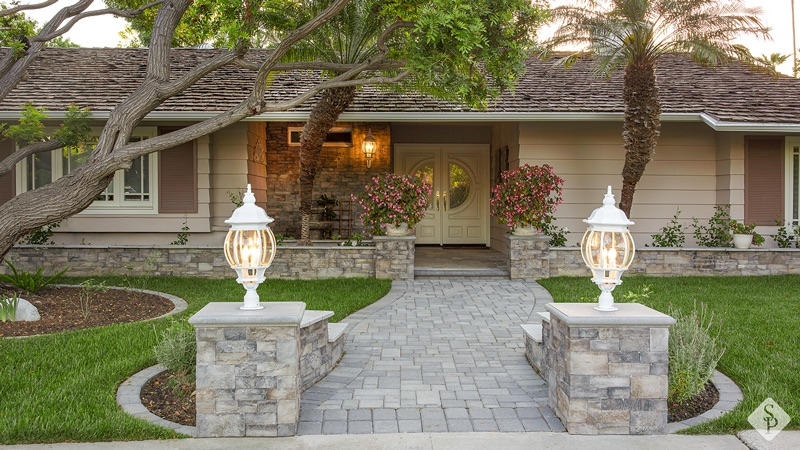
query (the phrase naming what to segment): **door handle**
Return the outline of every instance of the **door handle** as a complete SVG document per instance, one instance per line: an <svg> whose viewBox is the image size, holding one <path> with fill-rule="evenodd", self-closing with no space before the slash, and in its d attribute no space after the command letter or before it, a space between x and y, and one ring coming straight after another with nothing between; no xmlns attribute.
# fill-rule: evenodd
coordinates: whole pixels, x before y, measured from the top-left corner
<svg viewBox="0 0 800 450"><path fill-rule="evenodd" d="M436 193L436 211L438 212L440 209L440 193L438 190Z"/></svg>
<svg viewBox="0 0 800 450"><path fill-rule="evenodd" d="M446 213L447 209L447 191L445 191L444 190L443 195L444 210Z"/></svg>

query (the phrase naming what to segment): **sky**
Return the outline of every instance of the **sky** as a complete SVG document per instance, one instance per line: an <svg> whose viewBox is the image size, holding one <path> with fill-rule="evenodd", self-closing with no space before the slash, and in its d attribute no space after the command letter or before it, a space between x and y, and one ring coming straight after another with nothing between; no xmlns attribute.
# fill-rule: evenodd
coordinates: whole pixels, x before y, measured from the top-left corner
<svg viewBox="0 0 800 450"><path fill-rule="evenodd" d="M752 7L761 7L763 11L761 17L763 21L771 30L772 40L767 40L745 37L737 40L747 46L754 55L771 54L771 53L792 54L792 15L791 6L792 0L744 0L745 4ZM77 24L66 35L70 40L84 47L117 47L121 40L119 33L125 26L125 20L109 16L101 16L84 19ZM55 5L45 9L28 12L28 15L43 24L53 13L58 8L75 2L62 0ZM781 71L787 74L791 73L792 61L791 56L786 63L779 67ZM551 7L575 2L571 0L550 0ZM96 1L92 8L97 9L104 7L102 2ZM796 0L796 16L800 15L800 0ZM21 3L38 3L40 0L27 1ZM543 30L542 35L546 35L547 30Z"/></svg>

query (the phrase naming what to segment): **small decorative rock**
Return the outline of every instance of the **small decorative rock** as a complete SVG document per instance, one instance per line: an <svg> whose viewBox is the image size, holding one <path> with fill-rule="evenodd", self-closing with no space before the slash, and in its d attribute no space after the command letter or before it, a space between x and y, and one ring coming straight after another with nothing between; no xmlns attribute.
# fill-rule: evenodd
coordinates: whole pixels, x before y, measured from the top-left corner
<svg viewBox="0 0 800 450"><path fill-rule="evenodd" d="M28 301L21 298L20 297L16 312L15 321L37 321L41 319L40 315L37 308Z"/></svg>

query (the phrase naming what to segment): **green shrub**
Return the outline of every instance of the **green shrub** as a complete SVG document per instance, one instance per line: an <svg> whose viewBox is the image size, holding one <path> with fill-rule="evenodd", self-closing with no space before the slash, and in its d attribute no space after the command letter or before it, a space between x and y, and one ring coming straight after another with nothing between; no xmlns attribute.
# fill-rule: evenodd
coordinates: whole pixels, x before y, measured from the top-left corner
<svg viewBox="0 0 800 450"><path fill-rule="evenodd" d="M19 299L15 293L10 297L4 295L0 297L0 321L5 322L9 320L13 322L16 318L16 313L19 302Z"/></svg>
<svg viewBox="0 0 800 450"><path fill-rule="evenodd" d="M709 220L708 225L700 225L697 219L693 217L693 235L699 245L705 247L732 247L730 204L725 205L719 205L715 206L715 212Z"/></svg>
<svg viewBox="0 0 800 450"><path fill-rule="evenodd" d="M779 248L793 248L793 244L795 248L800 248L800 242L796 238L800 232L800 225L795 226L793 227L789 224L782 225L780 219L775 222L779 227L776 235L772 236L774 240ZM788 234L791 229L792 235Z"/></svg>
<svg viewBox="0 0 800 450"><path fill-rule="evenodd" d="M0 282L12 285L17 288L29 293L34 293L54 282L64 274L70 267L65 268L49 278L42 275L43 268L37 269L36 273L32 273L21 270L17 270L15 266L6 258L5 262L12 272L11 274L0 274Z"/></svg>
<svg viewBox="0 0 800 450"><path fill-rule="evenodd" d="M565 227L559 227L555 225L551 222L546 222L541 229L542 233L550 237L549 243L550 247L565 247L567 244L567 237L569 230Z"/></svg>
<svg viewBox="0 0 800 450"><path fill-rule="evenodd" d="M194 374L196 361L196 344L194 328L184 320L179 321L173 321L171 325L162 332L159 341L154 348L154 352L158 363L172 371L178 376L183 378Z"/></svg>
<svg viewBox="0 0 800 450"><path fill-rule="evenodd" d="M29 233L20 240L20 243L32 245L53 245L55 241L52 241L53 229L60 227L61 223L60 221L46 225L30 231Z"/></svg>
<svg viewBox="0 0 800 450"><path fill-rule="evenodd" d="M671 306L667 313L676 319L676 324L670 329L669 338L668 399L671 403L680 403L695 396L702 391L714 372L718 363L724 352L717 342L718 330L716 335L712 335L712 328L714 324L714 313L710 312L706 304L701 303L698 310L696 302L690 314L686 315Z"/></svg>
<svg viewBox="0 0 800 450"><path fill-rule="evenodd" d="M108 291L109 287L105 285L105 282L96 282L92 279L88 279L80 283L81 289L77 302L77 306L82 316L84 322L86 322L91 314L93 305L95 298L95 294L100 292L104 293Z"/></svg>
<svg viewBox="0 0 800 450"><path fill-rule="evenodd" d="M658 233L651 235L653 247L681 247L685 244L684 225L678 222L678 218L681 212L679 208L668 225L660 229Z"/></svg>

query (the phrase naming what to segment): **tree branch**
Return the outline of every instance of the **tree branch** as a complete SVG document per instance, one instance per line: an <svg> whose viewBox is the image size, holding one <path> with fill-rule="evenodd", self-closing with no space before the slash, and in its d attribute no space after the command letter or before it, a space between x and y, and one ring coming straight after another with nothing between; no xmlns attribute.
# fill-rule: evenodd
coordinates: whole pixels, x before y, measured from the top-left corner
<svg viewBox="0 0 800 450"><path fill-rule="evenodd" d="M306 62L277 63L273 67L273 71L311 70L318 70L340 72L347 71L358 66L355 64L346 64L311 61ZM406 61L400 60L384 60L367 68L366 70L389 70L400 69L406 66ZM238 67L248 70L256 71L260 69L261 64L239 59L233 63Z"/></svg>
<svg viewBox="0 0 800 450"><path fill-rule="evenodd" d="M21 12L31 10L41 9L52 5L58 2L58 0L48 0L36 4L20 5L0 11L0 17L9 16Z"/></svg>
<svg viewBox="0 0 800 450"><path fill-rule="evenodd" d="M0 161L0 176L4 175L12 171L17 163L27 157L34 154L56 150L65 146L58 140L53 140L40 142L29 145L19 149Z"/></svg>
<svg viewBox="0 0 800 450"><path fill-rule="evenodd" d="M150 8L163 3L163 0L157 0L136 9L124 9L108 8L83 12L73 17L67 24L53 32L45 35L40 34L29 39L32 43L37 41L46 42L57 37L62 35L71 29L76 23L84 18L109 14L121 17L132 18L137 16L146 10Z"/></svg>

